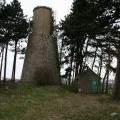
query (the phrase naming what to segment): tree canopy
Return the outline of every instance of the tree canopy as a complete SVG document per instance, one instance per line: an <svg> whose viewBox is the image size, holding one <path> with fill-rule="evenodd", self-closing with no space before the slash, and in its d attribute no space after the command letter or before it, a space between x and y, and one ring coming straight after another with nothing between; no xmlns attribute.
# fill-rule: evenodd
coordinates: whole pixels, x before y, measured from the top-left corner
<svg viewBox="0 0 120 120"><path fill-rule="evenodd" d="M19 1L18 0L14 0L9 4L3 4L5 5L1 8L0 17L0 43L3 43L4 44L6 49L5 51L6 53L5 52L5 57L4 74L4 81L6 78L6 71L7 57L8 45L10 41L16 42L15 43L15 52L13 66L12 79L15 80L15 71L16 65L17 49L17 45L19 40L27 37L28 33L28 24L26 16L24 16L23 11L21 7L21 5Z"/></svg>
<svg viewBox="0 0 120 120"><path fill-rule="evenodd" d="M65 56L62 62L68 65L68 67L66 70L67 75L70 81L70 76L74 76L74 78L83 71L83 70L86 65L92 68L90 69L93 69L97 64L98 70L98 74L101 75L101 71L103 67L103 63L104 65L104 70L105 68L107 73L106 82L106 89L107 87L108 81L111 68L111 62L113 59L113 57L118 56L117 52L120 45L120 35L119 37L120 31L119 33L120 25L119 26L120 18L120 1L118 0L74 0L70 14L65 17L65 20L61 21L60 27L61 33L61 37L63 45L63 52L67 51L68 54L65 54ZM92 58L92 66L90 66L90 64L89 60L91 60ZM96 65L95 64L96 61L98 61ZM120 88L119 86L119 90L120 92ZM71 74L74 73L76 74Z"/></svg>

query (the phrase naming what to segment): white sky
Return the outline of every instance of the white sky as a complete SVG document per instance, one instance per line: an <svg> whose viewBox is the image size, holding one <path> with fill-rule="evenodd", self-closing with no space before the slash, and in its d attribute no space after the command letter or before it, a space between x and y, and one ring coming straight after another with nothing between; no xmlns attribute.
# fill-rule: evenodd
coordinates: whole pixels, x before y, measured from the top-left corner
<svg viewBox="0 0 120 120"><path fill-rule="evenodd" d="M52 8L54 12L56 21L58 24L60 20L65 18L63 17L68 14L69 14L72 4L73 0L19 0L20 4L21 2L22 8L23 10L25 15L28 15L29 19L32 15L33 17L33 9L37 6L47 6ZM14 54L10 52L8 54L7 72L7 77L10 78L11 78L13 57ZM17 59L17 63L16 76L17 79L20 79L23 65L23 60L19 59ZM6 3L9 3L13 1L14 0L6 0ZM20 57L18 54L18 58Z"/></svg>
<svg viewBox="0 0 120 120"><path fill-rule="evenodd" d="M29 16L27 17L31 17L33 14L33 9L37 6L47 6L52 8L54 12L56 17L56 21L57 23L62 19L64 19L64 16L68 14L70 11L73 0L19 0L20 3L21 1L22 9L24 10L24 14L27 15ZM7 3L12 2L12 0L6 0Z"/></svg>

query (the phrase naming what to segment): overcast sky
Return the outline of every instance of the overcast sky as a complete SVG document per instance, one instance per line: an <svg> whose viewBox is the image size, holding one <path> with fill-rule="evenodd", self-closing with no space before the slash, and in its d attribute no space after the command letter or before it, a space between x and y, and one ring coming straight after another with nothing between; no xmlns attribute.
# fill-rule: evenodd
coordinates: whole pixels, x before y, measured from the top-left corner
<svg viewBox="0 0 120 120"><path fill-rule="evenodd" d="M20 3L21 1L22 9L24 10L24 14L27 15L29 16L27 17L31 17L33 14L33 9L37 6L47 6L52 8L55 14L57 23L62 19L64 19L64 16L68 14L70 11L70 10L73 0L19 0ZM6 0L7 3L12 2L12 0Z"/></svg>
<svg viewBox="0 0 120 120"><path fill-rule="evenodd" d="M25 15L28 15L29 19L32 15L33 17L33 9L37 6L47 6L52 8L56 17L55 18L57 23L59 23L60 20L65 18L63 17L68 14L69 14L72 4L73 0L19 0L20 4L21 2L22 8L23 10ZM12 71L12 67L13 63L12 64L13 59L13 55L15 55L11 52L9 52L8 55L7 73L7 77L10 78L11 76ZM17 79L20 79L23 65L23 60L21 59L17 59L17 63L16 76ZM12 2L12 0L6 0L6 3L8 3ZM19 54L18 57L19 58L20 58Z"/></svg>

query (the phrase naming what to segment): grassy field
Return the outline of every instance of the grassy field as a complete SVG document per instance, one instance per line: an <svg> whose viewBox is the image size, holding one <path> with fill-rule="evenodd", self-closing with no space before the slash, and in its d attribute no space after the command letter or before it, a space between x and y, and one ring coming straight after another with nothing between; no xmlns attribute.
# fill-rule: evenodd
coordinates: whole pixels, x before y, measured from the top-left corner
<svg viewBox="0 0 120 120"><path fill-rule="evenodd" d="M95 95L77 94L69 92L67 89L56 86L32 87L28 85L18 84L17 85L13 85L5 86L0 88L0 120L120 120L120 102L111 101L110 96L100 95ZM114 113L118 113L115 116Z"/></svg>

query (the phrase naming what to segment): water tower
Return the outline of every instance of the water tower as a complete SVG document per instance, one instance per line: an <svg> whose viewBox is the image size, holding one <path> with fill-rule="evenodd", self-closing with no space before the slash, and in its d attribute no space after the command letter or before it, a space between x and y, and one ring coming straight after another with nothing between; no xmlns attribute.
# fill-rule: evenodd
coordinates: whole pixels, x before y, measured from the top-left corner
<svg viewBox="0 0 120 120"><path fill-rule="evenodd" d="M29 36L27 49L24 64L22 74L22 80L28 82L36 83L36 82L41 85L44 84L59 84L59 68L58 57L57 44L57 40L53 35L53 18L52 9L48 7L44 6L38 6L40 7L36 7L33 12L34 12L33 19L33 28L32 32Z"/></svg>

